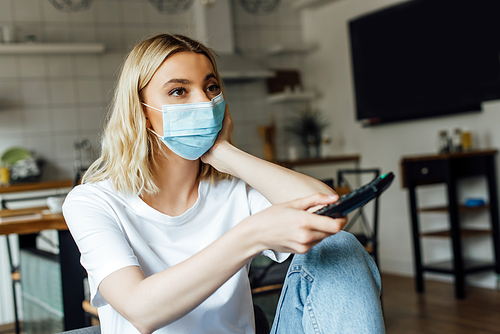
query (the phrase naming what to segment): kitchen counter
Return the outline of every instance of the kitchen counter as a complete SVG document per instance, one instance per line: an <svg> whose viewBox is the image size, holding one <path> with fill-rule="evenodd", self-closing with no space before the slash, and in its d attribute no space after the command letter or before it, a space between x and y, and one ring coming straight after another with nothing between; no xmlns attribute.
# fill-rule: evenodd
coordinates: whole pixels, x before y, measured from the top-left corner
<svg viewBox="0 0 500 334"><path fill-rule="evenodd" d="M0 186L0 194L28 191L45 190L49 189L66 188L73 186L73 180L61 180L57 181L51 181L28 183L21 183L10 185L4 186Z"/></svg>

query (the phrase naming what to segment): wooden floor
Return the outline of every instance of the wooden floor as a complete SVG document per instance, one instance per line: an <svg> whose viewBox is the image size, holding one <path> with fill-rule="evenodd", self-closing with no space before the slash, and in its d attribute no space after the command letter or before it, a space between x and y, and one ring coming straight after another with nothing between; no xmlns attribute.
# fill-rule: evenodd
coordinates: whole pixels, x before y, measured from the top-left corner
<svg viewBox="0 0 500 334"><path fill-rule="evenodd" d="M457 300L454 296L454 286L451 284L432 281L427 280L425 285L426 289L425 293L419 294L415 292L413 279L406 277L387 275L383 275L383 303L386 326L386 330L388 334L474 334L481 334L500 333L500 291L471 287L467 287L465 300Z"/></svg>
<svg viewBox="0 0 500 334"><path fill-rule="evenodd" d="M426 280L426 292L422 294L416 294L414 287L414 282L412 278L384 274L382 277L383 281L383 305L387 334L485 334L500 333L500 291L471 287L467 287L465 300L457 300L454 296L454 288L452 284ZM14 333L13 326L5 325L0 327L0 334ZM275 303L278 299L269 301Z"/></svg>

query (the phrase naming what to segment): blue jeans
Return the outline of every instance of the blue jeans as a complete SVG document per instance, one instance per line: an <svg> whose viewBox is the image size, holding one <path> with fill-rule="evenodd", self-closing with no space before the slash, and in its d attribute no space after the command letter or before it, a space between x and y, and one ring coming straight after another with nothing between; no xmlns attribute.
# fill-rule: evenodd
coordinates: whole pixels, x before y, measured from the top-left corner
<svg viewBox="0 0 500 334"><path fill-rule="evenodd" d="M381 283L380 275L373 260L353 235L343 231L325 239L305 254L296 254L289 268L278 305L271 333L287 334L303 333L307 334L360 333L374 334L385 333L384 322L380 303Z"/></svg>

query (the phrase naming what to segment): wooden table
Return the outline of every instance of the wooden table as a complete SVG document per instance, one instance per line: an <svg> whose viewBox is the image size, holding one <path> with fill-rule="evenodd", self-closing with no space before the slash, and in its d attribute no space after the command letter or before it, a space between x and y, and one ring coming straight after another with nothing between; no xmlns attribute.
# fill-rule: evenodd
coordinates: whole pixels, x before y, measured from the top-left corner
<svg viewBox="0 0 500 334"><path fill-rule="evenodd" d="M54 229L57 230L67 230L67 226L61 213L49 213L47 207L39 207L39 208L15 210L9 210L5 209L0 212L0 218L5 217L22 215L20 217L33 213L38 213L43 216L40 218L28 218L17 221L5 222L0 222L0 235L17 234L21 235L37 233L44 230Z"/></svg>
<svg viewBox="0 0 500 334"><path fill-rule="evenodd" d="M85 319L84 312L82 308L82 302L85 298L84 293L83 279L85 272L80 263L80 253L72 237L69 232L62 214L58 213L49 213L47 207L39 207L41 208L10 210L5 209L0 211L0 217L10 216L14 214L25 215L31 213L40 213L42 217L37 219L31 218L10 222L0 222L0 235L19 234L19 244L20 248L36 248L36 233L45 230L53 229L58 230L59 242L59 259L61 268L61 272L64 318L64 326L65 330L77 329L85 326ZM0 194L28 191L54 189L71 187L74 182L70 180L58 181L21 184L4 187L0 187Z"/></svg>
<svg viewBox="0 0 500 334"><path fill-rule="evenodd" d="M401 160L401 167L404 187L408 188L413 239L416 289L419 293L424 291L424 284L423 275L424 271L453 275L455 279L455 296L461 299L465 297L465 278L467 274L491 270L495 270L500 276L500 245L499 204L497 191L496 162L497 149L458 153L444 154L434 154L406 157ZM463 178L481 176L486 178L489 198L489 204L474 208L459 205L457 185L457 181ZM426 263L422 260L420 239L424 237L443 237L451 239L453 255L450 261L435 263ZM494 261L481 261L464 258L462 251L462 239L484 235L492 236ZM416 188L420 186L439 183L446 184L448 204L442 207L421 208L417 204ZM428 212L433 213L441 212L449 216L449 228L443 231L426 232L420 231L419 214ZM460 214L464 212L475 212L479 210L489 211L490 221L490 230L467 229L460 224Z"/></svg>

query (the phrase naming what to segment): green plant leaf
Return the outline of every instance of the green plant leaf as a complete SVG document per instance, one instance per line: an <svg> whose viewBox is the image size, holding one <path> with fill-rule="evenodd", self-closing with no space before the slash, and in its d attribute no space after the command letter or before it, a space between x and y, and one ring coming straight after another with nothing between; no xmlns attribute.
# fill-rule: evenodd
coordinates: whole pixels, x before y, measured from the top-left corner
<svg viewBox="0 0 500 334"><path fill-rule="evenodd" d="M31 157L31 152L23 148L18 147L15 147L8 149L4 152L0 158L0 160L3 164L7 165L11 165L17 162L18 161Z"/></svg>

